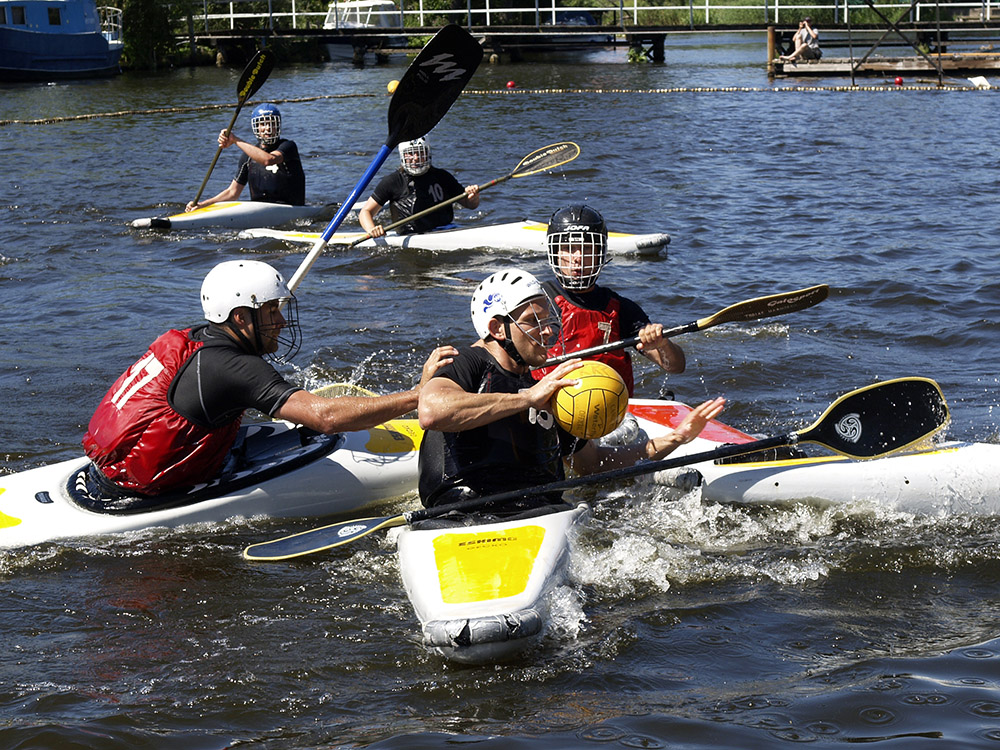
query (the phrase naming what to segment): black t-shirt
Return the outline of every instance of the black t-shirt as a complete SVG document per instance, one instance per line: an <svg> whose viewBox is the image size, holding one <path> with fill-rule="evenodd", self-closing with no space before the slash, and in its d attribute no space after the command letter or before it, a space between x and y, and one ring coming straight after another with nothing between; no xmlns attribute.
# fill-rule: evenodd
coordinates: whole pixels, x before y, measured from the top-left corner
<svg viewBox="0 0 1000 750"><path fill-rule="evenodd" d="M289 383L268 363L259 356L245 352L240 344L212 324L193 328L189 334L191 340L206 342L185 364L171 385L168 395L168 404L183 417L202 427L215 428L229 423L241 415L246 409L253 408L271 416L284 404L292 393L302 389Z"/></svg>
<svg viewBox="0 0 1000 750"><path fill-rule="evenodd" d="M562 458L582 448L586 441L578 440L558 428L549 412L532 409L476 428L459 432L427 431L421 443L419 457L419 492L425 506L454 501L459 488L468 488L472 495L481 496L558 481L564 478ZM529 374L514 374L503 369L486 349L477 346L461 348L454 362L441 368L434 377L447 377L469 393L515 393L536 383ZM449 497L441 499L442 494L452 491Z"/></svg>
<svg viewBox="0 0 1000 750"><path fill-rule="evenodd" d="M575 306L588 310L603 311L607 309L611 299L618 299L620 307L620 316L619 333L624 338L630 338L636 336L642 328L649 324L650 320L645 312L638 304L610 289L596 285L593 289L586 292L582 292L565 289L558 281L546 281L543 286L553 299L560 294Z"/></svg>
<svg viewBox="0 0 1000 750"><path fill-rule="evenodd" d="M449 171L432 167L425 174L417 176L409 175L401 168L381 179L370 196L381 206L390 205L392 222L396 222L460 194L464 193L464 189ZM453 206L449 205L405 225L399 229L400 233L416 233L429 231L451 223L454 217Z"/></svg>
<svg viewBox="0 0 1000 750"><path fill-rule="evenodd" d="M276 166L266 167L252 160L249 155L243 152L234 181L242 185L249 184L251 200L286 204L300 206L305 204L305 177L296 144L292 140L282 139L273 147L269 148L257 144L269 152L280 151L283 155L283 163Z"/></svg>

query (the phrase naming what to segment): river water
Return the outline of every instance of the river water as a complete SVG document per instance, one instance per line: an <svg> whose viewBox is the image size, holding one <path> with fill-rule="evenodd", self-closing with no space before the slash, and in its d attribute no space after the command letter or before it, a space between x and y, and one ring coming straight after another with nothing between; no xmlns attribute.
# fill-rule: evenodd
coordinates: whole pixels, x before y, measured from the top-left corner
<svg viewBox="0 0 1000 750"><path fill-rule="evenodd" d="M588 494L598 504L573 548L567 584L556 592L556 623L540 650L518 663L495 667L457 667L425 652L400 581L391 536L380 536L295 564L249 564L239 557L243 547L311 524L254 519L0 552L0 630L7 655L0 664L0 746L7 748L432 748L470 744L493 748L772 748L804 742L820 748L865 741L892 748L1000 748L1000 539L991 518L906 515L863 502L839 511L802 506L749 509L714 505L693 494L676 502L641 482ZM666 65L626 65L622 50L574 60L483 67L432 136L435 161L471 183L505 175L526 153L554 141L574 140L583 154L558 174L516 179L483 194L480 210L458 212L463 224L539 218L573 200L601 209L613 230L670 232L674 240L661 258L616 258L601 277L669 326L690 322L740 300L825 282L831 298L803 313L685 336L688 372L666 378L637 361L640 396L671 390L688 403L721 393L730 400L724 420L751 433L780 434L809 425L837 395L878 380L919 374L939 381L953 411L949 437L997 443L1000 420L996 347L1000 337L1000 228L996 91L918 90L865 79L863 91L836 90L846 81L781 80L769 85L763 71L764 36L682 37L668 44ZM0 292L4 313L0 366L3 473L75 456L90 413L111 381L165 328L197 322L200 279L219 260L253 256L292 273L303 254L281 243L207 232L161 234L127 228L128 220L179 208L196 193L231 110L202 107L234 102L238 70L196 69L71 84L3 87L0 119L25 120L128 111L130 115L0 127L6 177L0 200ZM307 343L288 375L309 386L348 379L380 392L406 387L429 350L438 343L469 341L468 296L487 273L516 264L545 276L544 258L525 254L327 251L298 290ZM343 200L386 136L386 84L405 69L399 64L360 70L335 64L278 68L258 95L285 100L284 133L300 144L312 203ZM207 194L228 185L237 157L223 154Z"/></svg>

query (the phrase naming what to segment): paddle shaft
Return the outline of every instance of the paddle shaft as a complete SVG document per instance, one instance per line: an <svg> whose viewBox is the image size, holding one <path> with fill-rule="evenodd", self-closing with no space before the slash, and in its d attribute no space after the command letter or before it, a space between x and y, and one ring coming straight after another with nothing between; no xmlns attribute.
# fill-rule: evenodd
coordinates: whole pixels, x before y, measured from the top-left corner
<svg viewBox="0 0 1000 750"><path fill-rule="evenodd" d="M217 149L204 178L193 201L194 204L197 204L208 182L220 155L224 149L221 144ZM235 124L235 122L246 100L241 99L238 103L235 111L229 124L226 129L226 137L228 138Z"/></svg>
<svg viewBox="0 0 1000 750"><path fill-rule="evenodd" d="M743 455L782 446L796 444L799 440L799 433L772 437L741 444L726 445L712 450L653 461L645 461L631 466L530 487L404 513L402 517L406 525L455 512L464 512L481 508L486 508L536 496L559 492L614 480L626 479L688 465L730 457Z"/></svg>
<svg viewBox="0 0 1000 750"><path fill-rule="evenodd" d="M385 227L385 231L387 232L409 223L462 200L467 196L464 191L457 195L428 208L406 217L390 224ZM479 192L508 180L515 175L512 173L493 180L479 187ZM367 234L350 243L347 248L352 248L371 238L372 234Z"/></svg>
<svg viewBox="0 0 1000 750"><path fill-rule="evenodd" d="M349 197L340 207L335 215L299 266L288 283L289 290L293 292L318 258L329 241L351 210L361 194L390 154L392 149L390 145L384 143L376 156L353 188Z"/></svg>
<svg viewBox="0 0 1000 750"><path fill-rule="evenodd" d="M756 320L803 310L824 300L828 295L829 288L825 284L785 293L780 293L736 303L708 317L663 331L663 337L668 338L713 327L723 323ZM549 359L537 369L553 366L571 359L588 357L636 345L641 342L639 335L630 338L564 354Z"/></svg>
<svg viewBox="0 0 1000 750"><path fill-rule="evenodd" d="M871 385L848 393L835 400L810 427L786 435L719 447L705 452L641 463L613 470L467 500L382 518L357 519L310 530L269 542L252 545L243 552L248 559L269 560L287 559L325 550L352 542L380 529L403 525L456 512L468 512L530 497L549 494L610 480L627 478L682 466L751 453L801 442L812 442L851 458L878 458L919 444L941 429L949 417L947 405L937 383L925 378L901 378Z"/></svg>
<svg viewBox="0 0 1000 750"><path fill-rule="evenodd" d="M449 24L436 33L412 62L398 84L390 102L388 116L388 137L354 188L293 275L288 285L291 291L295 290L392 150L399 143L426 135L445 115L473 75L483 56L482 46L466 31L457 25Z"/></svg>
<svg viewBox="0 0 1000 750"><path fill-rule="evenodd" d="M483 190L516 177L525 177L555 168L575 159L580 153L579 145L571 142L560 142L539 149L525 156L517 166L509 173L480 186L479 191ZM408 216L385 227L386 232L425 216L461 200L467 196L464 191L457 195L428 208ZM348 247L354 247L373 236L369 233L351 243Z"/></svg>
<svg viewBox="0 0 1000 750"><path fill-rule="evenodd" d="M242 74L237 87L238 102L230 122L225 131L227 140L231 133L240 112L245 103L265 82L273 67L273 58L271 54L262 50L257 52L247 65ZM193 202L197 204L204 190L224 147L220 145L215 154L209 168Z"/></svg>

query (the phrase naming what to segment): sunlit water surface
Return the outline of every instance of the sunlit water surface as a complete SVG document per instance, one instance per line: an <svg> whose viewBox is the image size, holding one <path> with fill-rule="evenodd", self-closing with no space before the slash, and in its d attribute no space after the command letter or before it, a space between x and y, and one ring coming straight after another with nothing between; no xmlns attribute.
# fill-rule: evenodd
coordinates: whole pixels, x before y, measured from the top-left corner
<svg viewBox="0 0 1000 750"><path fill-rule="evenodd" d="M493 748L771 748L804 741L818 748L866 741L893 748L1000 747L1000 567L994 518L912 517L862 500L847 509L719 507L693 494L676 501L643 481L584 494L595 509L573 544L567 582L554 593L555 619L543 645L519 662L498 667L459 668L425 652L400 581L391 533L293 564L253 565L239 558L244 545L311 525L255 519L0 552L0 627L7 652L0 668L0 745L6 748L418 748L470 743ZM669 232L674 239L663 258L616 258L602 277L668 326L690 322L740 300L825 282L830 299L804 313L685 336L688 372L666 378L638 361L640 395L672 391L688 403L721 393L729 399L726 421L754 434L780 434L808 425L837 395L880 379L919 374L939 381L953 410L950 437L996 443L998 436L997 343L1000 339L997 101L995 91L812 90L816 80L765 80L763 36L685 37L670 43L666 65L626 65L622 50L570 61L483 67L432 136L435 161L471 183L506 175L526 153L554 141L574 140L583 154L560 173L514 180L485 193L479 211L458 213L465 224L544 218L565 202L585 201L602 210L613 230ZM128 229L128 220L178 208L196 193L231 110L197 108L234 102L238 70L197 69L93 82L4 87L0 120L128 111L126 116L0 127L7 181L0 197L0 296L5 314L0 359L2 471L13 472L77 455L84 426L107 385L164 329L198 321L197 290L206 271L219 260L253 256L292 273L303 254L281 243L210 232L162 234ZM348 252L330 249L298 290L307 343L288 376L308 386L347 379L382 392L409 386L424 356L439 342L469 342L468 295L487 273L516 264L545 276L543 257L494 253ZM284 132L300 144L311 202L342 201L386 137L386 83L404 72L402 65L359 70L335 64L277 68L259 93L283 102ZM208 186L209 193L229 183L236 156L225 153ZM407 497L384 510L411 507Z"/></svg>

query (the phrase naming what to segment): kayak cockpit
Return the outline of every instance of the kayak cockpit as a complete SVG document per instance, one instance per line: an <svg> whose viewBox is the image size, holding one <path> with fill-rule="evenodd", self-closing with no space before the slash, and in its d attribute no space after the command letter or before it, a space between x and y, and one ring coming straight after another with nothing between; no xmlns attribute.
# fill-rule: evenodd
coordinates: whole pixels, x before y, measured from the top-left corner
<svg viewBox="0 0 1000 750"><path fill-rule="evenodd" d="M281 423L260 423L242 427L237 440L220 475L209 482L197 485L185 491L152 496L124 495L102 491L102 483L92 475L91 464L87 463L69 475L65 489L71 501L83 509L104 514L131 514L180 507L231 494L294 470L328 455L344 443L346 437L340 433L327 435L302 427L290 427Z"/></svg>

